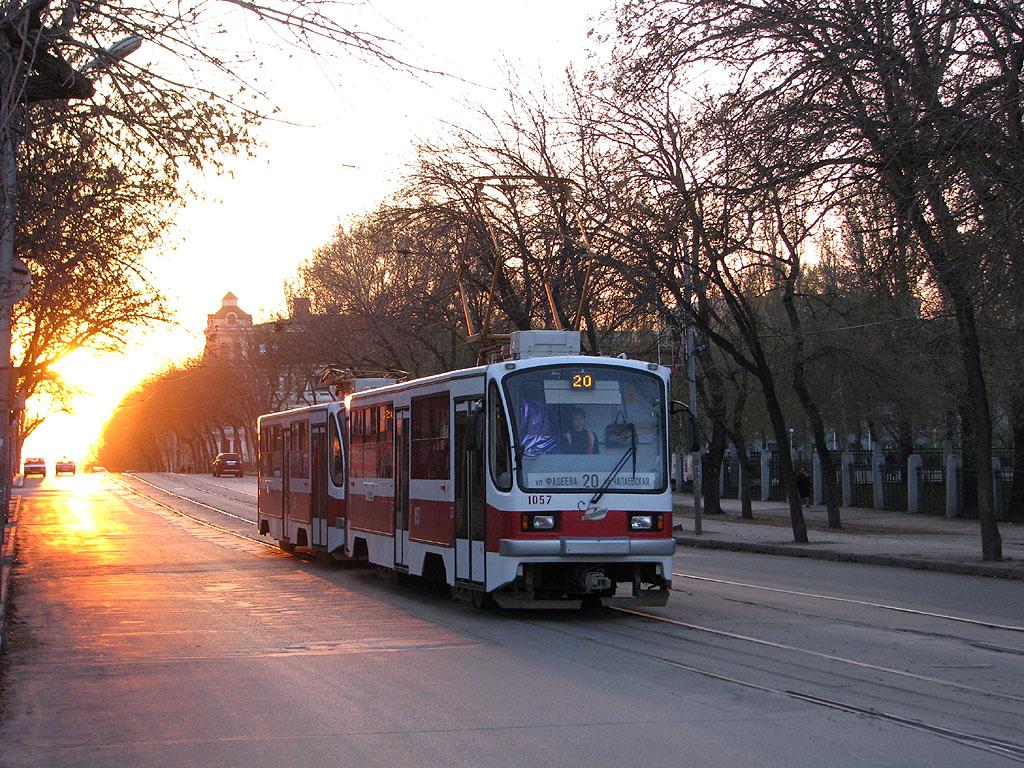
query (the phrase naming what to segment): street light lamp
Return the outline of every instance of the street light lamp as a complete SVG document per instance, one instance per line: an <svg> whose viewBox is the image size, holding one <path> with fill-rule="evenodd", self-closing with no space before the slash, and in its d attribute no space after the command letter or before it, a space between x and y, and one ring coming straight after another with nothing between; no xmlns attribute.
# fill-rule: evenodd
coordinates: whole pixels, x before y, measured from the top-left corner
<svg viewBox="0 0 1024 768"><path fill-rule="evenodd" d="M130 35L103 50L82 68L82 72L88 72L106 69L122 60L140 48L144 39L139 35Z"/></svg>

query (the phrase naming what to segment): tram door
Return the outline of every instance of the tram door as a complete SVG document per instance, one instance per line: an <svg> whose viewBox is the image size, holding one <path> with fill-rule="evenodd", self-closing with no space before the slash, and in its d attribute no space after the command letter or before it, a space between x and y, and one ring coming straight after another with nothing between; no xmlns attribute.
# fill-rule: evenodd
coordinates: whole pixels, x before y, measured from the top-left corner
<svg viewBox="0 0 1024 768"><path fill-rule="evenodd" d="M485 509L482 414L482 400L470 400L456 404L455 425L455 456L456 580L484 583L484 551L486 524Z"/></svg>
<svg viewBox="0 0 1024 768"><path fill-rule="evenodd" d="M395 455L394 459L395 475L394 510L394 527L395 531L394 542L395 549L394 556L396 565L407 566L407 548L409 525L409 483L410 453L409 408L400 408L395 410L394 427L394 445Z"/></svg>
<svg viewBox="0 0 1024 768"><path fill-rule="evenodd" d="M326 546L327 516L328 453L327 430L326 424L311 424L311 433L310 456L311 494L310 498L311 510L311 545Z"/></svg>
<svg viewBox="0 0 1024 768"><path fill-rule="evenodd" d="M282 504L281 508L282 528L281 537L284 541L289 541L289 521L291 502L291 453L292 449L291 440L292 429L290 425L282 427Z"/></svg>

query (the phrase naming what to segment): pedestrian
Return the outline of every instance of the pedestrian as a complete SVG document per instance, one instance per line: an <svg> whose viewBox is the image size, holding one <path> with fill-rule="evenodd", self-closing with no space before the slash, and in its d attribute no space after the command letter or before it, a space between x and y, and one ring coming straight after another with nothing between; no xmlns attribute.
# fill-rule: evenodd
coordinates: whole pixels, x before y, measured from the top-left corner
<svg viewBox="0 0 1024 768"><path fill-rule="evenodd" d="M807 473L805 466L801 465L798 470L797 477L796 477L799 495L801 499L801 503L806 506L810 506L811 496L811 480Z"/></svg>

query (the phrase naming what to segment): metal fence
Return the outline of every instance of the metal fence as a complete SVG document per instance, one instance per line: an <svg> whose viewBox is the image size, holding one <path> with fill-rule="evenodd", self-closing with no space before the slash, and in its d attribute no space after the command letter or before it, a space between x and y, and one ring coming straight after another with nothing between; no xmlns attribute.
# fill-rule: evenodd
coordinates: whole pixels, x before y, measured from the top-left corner
<svg viewBox="0 0 1024 768"><path fill-rule="evenodd" d="M751 481L752 490L751 491L753 499L761 499L761 485L762 481L761 474L761 453L758 451L752 451L750 455Z"/></svg>
<svg viewBox="0 0 1024 768"><path fill-rule="evenodd" d="M1024 520L1024 510L1017 511L1017 516L1014 515L1015 510L1011 510L1010 505L1014 472L1014 468L1012 464L1008 466L1004 464L1000 468L994 475L994 481L998 483L1001 491L1001 499L1002 503L997 511L997 519L1003 521Z"/></svg>
<svg viewBox="0 0 1024 768"><path fill-rule="evenodd" d="M832 463L834 484L838 497L838 503L842 505L842 474L843 470L842 459L843 452L838 450L829 451ZM827 500L824 496L825 490L824 486L821 490L821 498L823 504L827 504Z"/></svg>
<svg viewBox="0 0 1024 768"><path fill-rule="evenodd" d="M769 460L769 480L770 484L768 496L768 500L778 501L786 498L785 488L781 480L781 470L778 450L772 450Z"/></svg>
<svg viewBox="0 0 1024 768"><path fill-rule="evenodd" d="M977 517L977 478L973 472L958 469L952 477L947 477L946 465L947 455L942 449L922 449L914 452L921 457L921 467L911 475L897 451L883 451L884 462L881 468L883 496L882 509L905 512L908 508L908 484L916 483L920 512L926 514L945 515L947 500L947 482L953 484L949 491L957 501L958 513L964 517ZM784 500L786 491L782 480L778 450L771 450L767 463L768 477L762 477L762 452L750 451L751 492L754 499ZM871 451L848 451L853 458L846 470L852 493L850 506L870 508L874 506L874 490ZM997 517L999 521L1024 522L1024 510L1013 510L1010 505L1014 474L1013 451L1000 450L995 453L1000 460L1000 469L991 474L996 485ZM725 455L721 468L721 498L738 498L740 493L740 465L737 456ZM842 492L844 468L841 451L831 451L837 489ZM681 490L692 491L692 481L682 483ZM767 494L762 493L762 483L768 483Z"/></svg>
<svg viewBox="0 0 1024 768"><path fill-rule="evenodd" d="M918 484L919 513L945 515L946 501L946 468L945 453L941 450L921 450L916 453L921 456L922 462L921 468L917 471L915 480Z"/></svg>
<svg viewBox="0 0 1024 768"><path fill-rule="evenodd" d="M908 511L908 494L906 464L898 450L883 450L884 463L881 469L883 494L883 509L897 511Z"/></svg>
<svg viewBox="0 0 1024 768"><path fill-rule="evenodd" d="M727 455L723 461L721 470L722 474L722 498L739 498L739 493L740 467L738 459Z"/></svg>
<svg viewBox="0 0 1024 768"><path fill-rule="evenodd" d="M847 466L850 479L852 494L850 506L872 508L874 505L873 477L871 463L872 451L848 451L849 455L853 456L853 461Z"/></svg>
<svg viewBox="0 0 1024 768"><path fill-rule="evenodd" d="M958 467L952 480L954 484L954 494L957 501L957 516L965 518L978 519L977 498L978 473L974 470L966 470L962 467Z"/></svg>

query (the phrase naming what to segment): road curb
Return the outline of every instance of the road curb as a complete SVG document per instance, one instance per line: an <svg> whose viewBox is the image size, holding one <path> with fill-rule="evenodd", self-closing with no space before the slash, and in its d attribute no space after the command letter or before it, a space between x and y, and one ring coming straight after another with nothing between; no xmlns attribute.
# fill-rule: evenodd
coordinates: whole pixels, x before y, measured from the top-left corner
<svg viewBox="0 0 1024 768"><path fill-rule="evenodd" d="M16 553L16 536L17 524L21 503L21 496L15 496L10 499L6 524L3 533L3 545L0 551L0 654L6 649L6 623L9 594L9 580Z"/></svg>
<svg viewBox="0 0 1024 768"><path fill-rule="evenodd" d="M967 575L1024 580L1024 564L1016 561L1000 563L971 563L919 558L895 555L855 553L830 549L805 549L796 544L772 544L734 541L675 535L676 544L697 548L716 549L831 561L859 563Z"/></svg>

